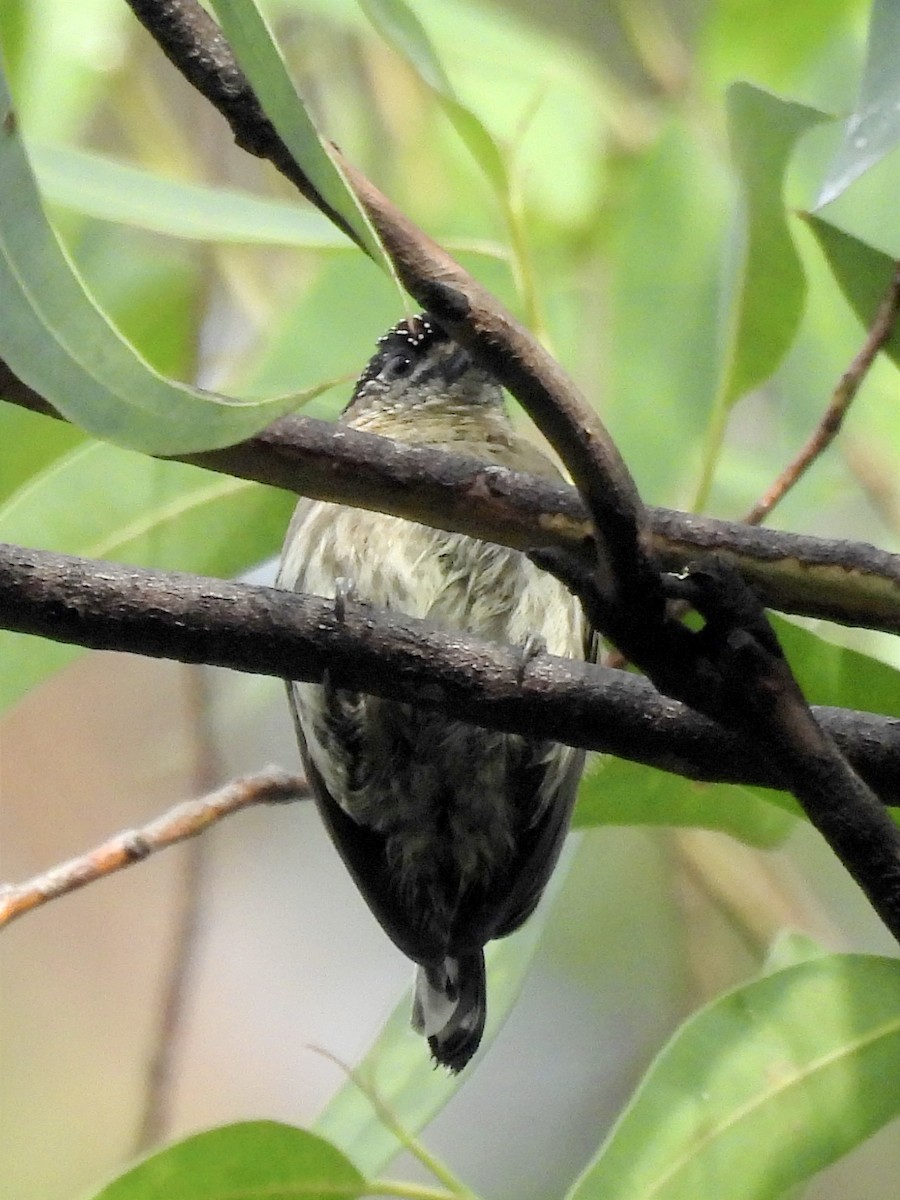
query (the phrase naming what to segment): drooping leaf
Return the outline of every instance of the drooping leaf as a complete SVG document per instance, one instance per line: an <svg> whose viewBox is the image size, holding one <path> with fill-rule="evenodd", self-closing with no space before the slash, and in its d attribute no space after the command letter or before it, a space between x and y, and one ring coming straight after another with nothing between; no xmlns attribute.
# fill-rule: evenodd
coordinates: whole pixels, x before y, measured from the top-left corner
<svg viewBox="0 0 900 1200"><path fill-rule="evenodd" d="M802 265L789 229L783 196L785 173L798 137L826 117L816 109L782 99L746 83L736 83L728 91L728 126L732 158L740 183L741 209L724 320L720 377L704 450L694 507L701 509L706 505L731 406L742 396L768 378L780 363L795 339L805 304L806 286Z"/></svg>
<svg viewBox="0 0 900 1200"><path fill-rule="evenodd" d="M366 1191L365 1180L343 1154L323 1139L304 1130L271 1121L253 1121L225 1126L192 1136L145 1159L96 1193L94 1200L216 1200L307 1200L363 1195Z"/></svg>
<svg viewBox="0 0 900 1200"><path fill-rule="evenodd" d="M164 378L144 361L106 318L89 295L45 217L17 127L16 115L4 81L0 76L0 293L0 355L17 375L71 421L99 437L146 453L175 454L230 444L248 436L297 404L294 397L252 401L231 400Z"/></svg>
<svg viewBox="0 0 900 1200"><path fill-rule="evenodd" d="M735 280L726 351L723 397L726 406L766 379L774 370L792 343L802 313L805 295L803 270L789 229L783 197L784 176L797 139L812 126L828 118L818 110L780 98L746 83L737 83L728 90L729 141L741 188L745 226Z"/></svg>
<svg viewBox="0 0 900 1200"><path fill-rule="evenodd" d="M872 956L827 955L772 973L719 998L686 1021L656 1059L600 1151L569 1193L569 1200L691 1200L701 1196L740 1196L742 1200L773 1200L849 1151L900 1113L900 1074L896 1069L900 1047L900 961Z"/></svg>
<svg viewBox="0 0 900 1200"><path fill-rule="evenodd" d="M433 93L461 139L496 191L505 198L509 190L508 173L500 147L478 116L461 102L421 21L405 0L359 0L361 7L380 34L413 68Z"/></svg>
<svg viewBox="0 0 900 1200"><path fill-rule="evenodd" d="M843 293L864 326L870 326L897 267L896 261L815 214L804 214L806 222L816 238ZM896 325L883 351L900 367L900 323Z"/></svg>

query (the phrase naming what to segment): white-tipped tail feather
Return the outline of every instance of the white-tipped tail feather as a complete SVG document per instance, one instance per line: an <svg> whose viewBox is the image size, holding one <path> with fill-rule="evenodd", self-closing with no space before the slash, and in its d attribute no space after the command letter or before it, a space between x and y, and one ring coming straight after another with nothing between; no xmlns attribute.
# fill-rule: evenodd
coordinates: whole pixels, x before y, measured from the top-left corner
<svg viewBox="0 0 900 1200"><path fill-rule="evenodd" d="M483 1035L486 1012L485 958L480 950L458 957L448 957L439 965L420 965L417 972L412 1017L413 1029L426 1036L435 1061L455 1073L463 1069L476 1051Z"/></svg>

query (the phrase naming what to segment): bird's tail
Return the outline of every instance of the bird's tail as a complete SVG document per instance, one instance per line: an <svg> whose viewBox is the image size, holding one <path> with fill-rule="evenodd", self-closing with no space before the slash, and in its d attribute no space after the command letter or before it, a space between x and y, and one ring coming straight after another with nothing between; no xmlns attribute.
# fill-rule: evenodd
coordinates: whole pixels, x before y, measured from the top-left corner
<svg viewBox="0 0 900 1200"><path fill-rule="evenodd" d="M469 1061L479 1046L484 1031L486 1012L486 983L483 951L479 950L456 957L446 957L441 964L420 965L417 972L412 1018L413 1029L426 1036L435 1061L457 1074Z"/></svg>

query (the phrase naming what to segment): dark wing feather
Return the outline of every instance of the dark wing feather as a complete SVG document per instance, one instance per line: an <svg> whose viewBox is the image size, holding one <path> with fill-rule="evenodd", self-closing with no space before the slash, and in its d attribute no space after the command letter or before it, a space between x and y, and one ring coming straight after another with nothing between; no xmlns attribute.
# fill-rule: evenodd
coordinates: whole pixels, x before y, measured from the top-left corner
<svg viewBox="0 0 900 1200"><path fill-rule="evenodd" d="M288 683L288 692L301 756L318 810L331 839L368 906L388 936L407 957L418 963L431 963L442 960L446 949L430 940L403 904L394 887L388 871L385 838L378 831L354 821L335 800L309 754L297 711L292 686Z"/></svg>
<svg viewBox="0 0 900 1200"><path fill-rule="evenodd" d="M584 752L575 753L564 779L537 819L518 831L514 856L505 869L493 877L488 886L471 892L462 905L454 922L453 951L459 952L507 935L519 928L533 912L549 880L565 841L584 759ZM547 766L533 763L520 770L518 779L510 779L509 787L531 806Z"/></svg>

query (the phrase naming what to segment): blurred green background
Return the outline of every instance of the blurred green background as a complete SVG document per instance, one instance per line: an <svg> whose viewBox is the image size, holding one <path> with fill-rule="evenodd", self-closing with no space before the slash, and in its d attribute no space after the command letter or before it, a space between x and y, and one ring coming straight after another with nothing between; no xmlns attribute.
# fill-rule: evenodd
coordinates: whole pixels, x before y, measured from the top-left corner
<svg viewBox="0 0 900 1200"><path fill-rule="evenodd" d="M843 136L841 121L801 122L786 151L785 216L806 284L782 289L784 267L754 242L748 269L745 196L728 144L752 163L764 161L788 120L775 100L743 117L730 85L741 80L839 118L852 110L865 60L869 3L847 0L788 5L762 0L487 0L415 5L457 94L501 144L512 183L499 197L418 73L381 39L354 0L275 0L266 7L299 90L324 130L385 192L541 333L606 419L648 502L740 518L804 441L863 338L863 327L797 209L811 209ZM374 266L301 208L276 172L235 150L220 119L176 76L120 0L3 0L0 44L27 144L55 227L93 295L151 365L174 377L244 396L291 392L358 373L378 335L399 316L396 291ZM831 948L890 952L890 940L814 836L757 796L684 784L616 763L598 767L585 784L582 840L521 999L489 1055L428 1131L428 1141L486 1195L527 1198L560 1193L590 1156L666 1035L700 1002L755 971L780 928L802 928ZM299 809L246 814L207 838L200 887L202 922L177 1039L168 1137L230 1119L268 1116L309 1124L343 1077L311 1044L355 1062L406 985L408 972L363 909L310 814ZM65 1200L118 1170L132 1153L185 874L200 870L195 851L176 852L33 915L3 937L4 1118L0 1132L3 1193L25 1200ZM296 760L278 683L102 655L2 635L6 703L2 737L3 878L22 878L237 772ZM276 552L294 500L279 492L138 456L0 402L0 537L31 545L227 576L264 564ZM900 416L896 368L885 359L875 364L838 444L774 513L773 525L898 548ZM820 214L875 251L900 256L896 149ZM813 1183L807 1195L894 1200L900 1153L894 1125ZM803 667L835 704L866 688L866 659L829 658L829 679L812 649ZM896 665L888 638L817 625L813 632ZM352 386L345 381L308 406L311 415L334 416ZM680 803L690 819L734 832L749 846L707 829L663 829ZM774 369L744 390L733 381L756 358ZM893 712L892 675L871 704ZM780 178L765 180L778 203Z"/></svg>

